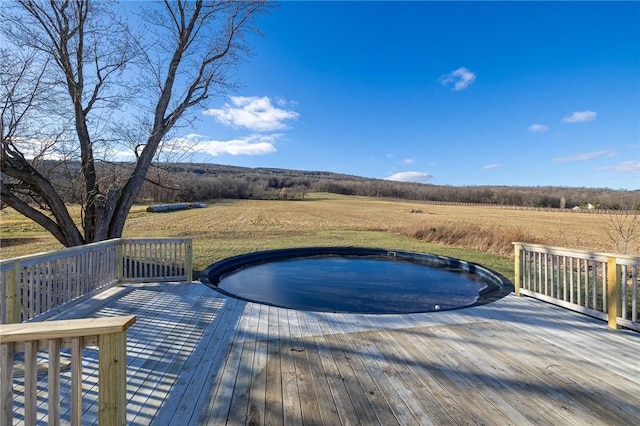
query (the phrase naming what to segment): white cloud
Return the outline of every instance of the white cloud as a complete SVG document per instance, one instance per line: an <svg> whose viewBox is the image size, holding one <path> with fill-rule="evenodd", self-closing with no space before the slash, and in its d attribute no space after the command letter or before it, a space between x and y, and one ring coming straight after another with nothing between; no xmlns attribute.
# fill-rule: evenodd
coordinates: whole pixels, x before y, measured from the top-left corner
<svg viewBox="0 0 640 426"><path fill-rule="evenodd" d="M408 158L403 160L402 159L402 164L412 164L414 163L414 159L410 158Z"/></svg>
<svg viewBox="0 0 640 426"><path fill-rule="evenodd" d="M275 134L269 135L263 135L256 134L226 141L208 140L201 140L196 143L192 149L197 152L205 153L214 156L218 156L227 154L235 156L240 155L249 155L249 156L270 154L276 152L275 141L280 135Z"/></svg>
<svg viewBox="0 0 640 426"><path fill-rule="evenodd" d="M548 131L549 129L549 127L543 124L539 124L537 123L530 126L529 126L527 130L530 132L539 133L543 133Z"/></svg>
<svg viewBox="0 0 640 426"><path fill-rule="evenodd" d="M440 77L440 81L442 85L448 85L453 84L453 90L458 91L466 89L470 85L474 82L476 78L476 74L464 67L460 67L454 71Z"/></svg>
<svg viewBox="0 0 640 426"><path fill-rule="evenodd" d="M640 173L640 161L626 161L628 162L623 162L615 165L601 168L598 170L609 171L628 173Z"/></svg>
<svg viewBox="0 0 640 426"><path fill-rule="evenodd" d="M500 164L490 164L482 167L482 169L489 170L494 169L498 169L504 167Z"/></svg>
<svg viewBox="0 0 640 426"><path fill-rule="evenodd" d="M191 133L183 136L174 138L165 143L166 145L176 149L185 151L188 150L192 150L194 146L198 144L205 136L200 134L195 133Z"/></svg>
<svg viewBox="0 0 640 426"><path fill-rule="evenodd" d="M300 114L294 111L281 108L286 106L287 102L281 98L276 98L275 103L279 106L274 106L271 99L265 96L261 97L248 97L236 96L230 98L232 105L227 103L220 109L210 109L203 112L206 115L214 117L220 123L227 126L240 127L259 132L265 132L285 129L287 120L296 120Z"/></svg>
<svg viewBox="0 0 640 426"><path fill-rule="evenodd" d="M129 161L136 161L136 159L133 150L129 149L117 149L113 150L110 150L102 155L105 159L108 156L109 161L120 161L124 162Z"/></svg>
<svg viewBox="0 0 640 426"><path fill-rule="evenodd" d="M596 151L576 154L571 156L559 157L552 159L556 163L564 163L571 162L586 161L590 160L607 155L612 156L615 154L611 151L607 150L599 150L601 151Z"/></svg>
<svg viewBox="0 0 640 426"><path fill-rule="evenodd" d="M433 177L431 174L423 172L413 171L404 172L396 173L383 179L387 180L403 182L408 182L425 183L431 180Z"/></svg>
<svg viewBox="0 0 640 426"><path fill-rule="evenodd" d="M565 123L575 123L592 121L596 118L597 114L596 112L588 110L584 111L574 111L571 115L564 117L561 121Z"/></svg>
<svg viewBox="0 0 640 426"><path fill-rule="evenodd" d="M57 143L53 140L33 138L15 138L11 141L27 160L31 160L38 158L46 160L58 161L67 160L74 156L72 152L64 152L64 145Z"/></svg>

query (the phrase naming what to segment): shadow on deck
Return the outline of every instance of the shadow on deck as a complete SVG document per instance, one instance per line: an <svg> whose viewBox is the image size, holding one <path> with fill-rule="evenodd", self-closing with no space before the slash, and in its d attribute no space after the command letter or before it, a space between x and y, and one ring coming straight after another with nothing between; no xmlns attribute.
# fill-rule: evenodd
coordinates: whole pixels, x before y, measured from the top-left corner
<svg viewBox="0 0 640 426"><path fill-rule="evenodd" d="M628 331L609 331L605 323L531 299L511 295L491 304L455 311L402 315L354 315L297 311L249 303L229 298L201 284L129 284L113 288L61 314L54 319L127 315L134 314L139 318L128 334L127 424L379 424L635 424L640 417L640 334ZM97 421L95 388L85 389L85 421ZM87 358L85 375L96 375L96 356Z"/></svg>

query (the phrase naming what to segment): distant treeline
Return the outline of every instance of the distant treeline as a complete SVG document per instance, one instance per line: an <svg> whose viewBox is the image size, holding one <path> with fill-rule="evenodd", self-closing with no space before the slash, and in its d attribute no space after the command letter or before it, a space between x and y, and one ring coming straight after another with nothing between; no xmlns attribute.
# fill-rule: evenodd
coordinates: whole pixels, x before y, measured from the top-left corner
<svg viewBox="0 0 640 426"><path fill-rule="evenodd" d="M640 190L628 191L605 188L560 187L544 186L530 187L508 186L451 186L398 182L327 172L264 168L249 168L209 164L178 163L152 167L147 175L147 180L138 196L139 203L196 202L217 199L303 199L309 192L325 192L338 194L403 199L430 202L481 204L543 208L570 209L574 207L623 210L640 210ZM76 202L83 192L73 178L79 174L79 166L72 163L57 164L50 161L48 177L58 186L65 187L66 202ZM100 170L102 178L101 190L119 183L124 171L133 165L125 163L103 163Z"/></svg>
<svg viewBox="0 0 640 426"><path fill-rule="evenodd" d="M217 199L303 199L308 192L325 192L339 194L436 202L482 204L544 208L596 208L632 210L640 208L640 190L626 191L603 188L578 188L545 186L535 187L495 186L449 186L387 181L333 173L264 168L249 168L204 164L177 164L150 172L149 180L140 194L140 198L155 202L184 202Z"/></svg>

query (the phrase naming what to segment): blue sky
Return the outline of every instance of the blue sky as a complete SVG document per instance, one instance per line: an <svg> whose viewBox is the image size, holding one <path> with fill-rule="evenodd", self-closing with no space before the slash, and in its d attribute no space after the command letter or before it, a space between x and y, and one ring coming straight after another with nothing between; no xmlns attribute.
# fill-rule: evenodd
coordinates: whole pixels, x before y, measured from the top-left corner
<svg viewBox="0 0 640 426"><path fill-rule="evenodd" d="M414 181L443 185L492 185L597 187L640 189L640 2L284 2L259 22L263 35L249 38L254 55L237 69L242 88L226 98L213 98L188 137L199 143L193 160L240 166L330 171L367 177Z"/></svg>

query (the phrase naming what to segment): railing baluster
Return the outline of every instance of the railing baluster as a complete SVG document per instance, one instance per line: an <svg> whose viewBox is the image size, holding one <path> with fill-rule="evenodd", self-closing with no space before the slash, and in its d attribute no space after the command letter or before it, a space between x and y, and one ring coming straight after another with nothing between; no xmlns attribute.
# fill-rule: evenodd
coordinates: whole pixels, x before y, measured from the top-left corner
<svg viewBox="0 0 640 426"><path fill-rule="evenodd" d="M548 253L544 253L543 257L544 267L543 271L544 273L544 290L543 294L548 295L549 295L549 280L548 282L549 257Z"/></svg>
<svg viewBox="0 0 640 426"><path fill-rule="evenodd" d="M521 266L523 275L521 279L522 284L518 283L521 288L530 289L530 259L531 258L527 257L528 253L520 248L518 248L520 260L521 260Z"/></svg>
<svg viewBox="0 0 640 426"><path fill-rule="evenodd" d="M527 289L532 290L534 289L533 284L535 280L534 270L535 262L535 254L529 252L528 255L527 265L528 267L528 282Z"/></svg>
<svg viewBox="0 0 640 426"><path fill-rule="evenodd" d="M70 413L72 426L80 426L82 422L82 346L81 337L74 337L71 341L71 411Z"/></svg>
<svg viewBox="0 0 640 426"><path fill-rule="evenodd" d="M131 249L132 251L133 266L133 271L131 277L135 279L139 278L140 274L139 272L140 268L140 259L139 252L142 248L138 245L132 245Z"/></svg>
<svg viewBox="0 0 640 426"><path fill-rule="evenodd" d="M622 303L621 310L621 317L627 319L627 290L628 286L627 279L628 276L627 265L622 265L621 269L622 273L621 288L621 299Z"/></svg>
<svg viewBox="0 0 640 426"><path fill-rule="evenodd" d="M140 278L145 278L149 276L150 275L148 270L150 262L149 257L149 244L145 242L144 242L141 247L142 247L142 259L143 269Z"/></svg>
<svg viewBox="0 0 640 426"><path fill-rule="evenodd" d="M155 242L150 244L152 248L151 250L152 256L151 254L152 260L151 264L152 270L152 275L150 276L160 276L159 261L158 243Z"/></svg>
<svg viewBox="0 0 640 426"><path fill-rule="evenodd" d="M574 258L570 256L569 261L569 282L570 288L569 286L570 296L570 303L574 303Z"/></svg>
<svg viewBox="0 0 640 426"><path fill-rule="evenodd" d="M562 291L561 280L561 270L562 272L561 265L561 260L560 256L556 255L555 258L555 272L556 298L560 299L560 295Z"/></svg>
<svg viewBox="0 0 640 426"><path fill-rule="evenodd" d="M51 339L48 343L48 358L49 362L48 369L48 381L47 385L48 391L48 416L49 424L54 426L59 425L60 413L60 339Z"/></svg>
<svg viewBox="0 0 640 426"><path fill-rule="evenodd" d="M639 284L638 279L638 266L633 267L632 276L632 314L631 321L638 322L638 288ZM626 284L626 278L625 281Z"/></svg>
<svg viewBox="0 0 640 426"><path fill-rule="evenodd" d="M0 271L0 294L4 294L8 296L0 298L0 323L7 323L7 306L10 301L11 296L8 289L8 282L7 276L9 273L9 271Z"/></svg>
<svg viewBox="0 0 640 426"><path fill-rule="evenodd" d="M568 293L567 286L567 258L566 256L562 256L563 261L562 265L563 275L563 300L567 300Z"/></svg>
<svg viewBox="0 0 640 426"><path fill-rule="evenodd" d="M12 411L13 401L13 391L12 387L13 381L13 375L14 353L15 344L11 342L0 345L0 402L1 406L0 419L0 424L4 425L8 425L12 424L13 410Z"/></svg>
<svg viewBox="0 0 640 426"><path fill-rule="evenodd" d="M582 259L578 259L578 264L577 268L578 273L577 290L577 304L581 306L582 306L582 264L586 261Z"/></svg>
<svg viewBox="0 0 640 426"><path fill-rule="evenodd" d="M533 265L534 271L534 281L533 290L537 292L542 292L541 287L541 265L542 267L541 258L542 254L540 253L534 253L534 257L535 261Z"/></svg>
<svg viewBox="0 0 640 426"><path fill-rule="evenodd" d="M608 272L607 265L608 262L603 262L602 265L602 281L603 285L602 292L602 311L606 313L608 312L608 294L607 296L608 291L608 287L609 283L607 281L607 276ZM614 286L615 283L610 284Z"/></svg>
<svg viewBox="0 0 640 426"><path fill-rule="evenodd" d="M25 342L24 361L24 394L25 426L35 426L37 421L37 414L36 405L37 401L36 397L37 389L37 341L30 341Z"/></svg>
<svg viewBox="0 0 640 426"><path fill-rule="evenodd" d="M555 265L554 255L548 253L547 258L548 279L547 277L548 284L547 295L553 297L555 290L555 277L554 273Z"/></svg>
<svg viewBox="0 0 640 426"><path fill-rule="evenodd" d="M32 304L31 309L35 316L39 310L40 306L40 296L38 274L40 264L33 266L30 270L30 286L33 293L32 300Z"/></svg>
<svg viewBox="0 0 640 426"><path fill-rule="evenodd" d="M592 263L592 306L594 309L598 309L597 298L597 264L596 260L593 260Z"/></svg>
<svg viewBox="0 0 640 426"><path fill-rule="evenodd" d="M588 259L585 259L583 263L584 263L584 307L589 307L589 303L588 305L589 299L589 263Z"/></svg>
<svg viewBox="0 0 640 426"><path fill-rule="evenodd" d="M526 289L530 289L530 253L526 251L519 247L519 252L522 263L523 273L522 284L523 282L522 288ZM518 284L520 283L515 283Z"/></svg>
<svg viewBox="0 0 640 426"><path fill-rule="evenodd" d="M152 242L148 242L147 245L147 249L148 259L147 264L148 268L147 275L145 275L145 278L155 276L155 271L153 263L154 263L154 245Z"/></svg>

